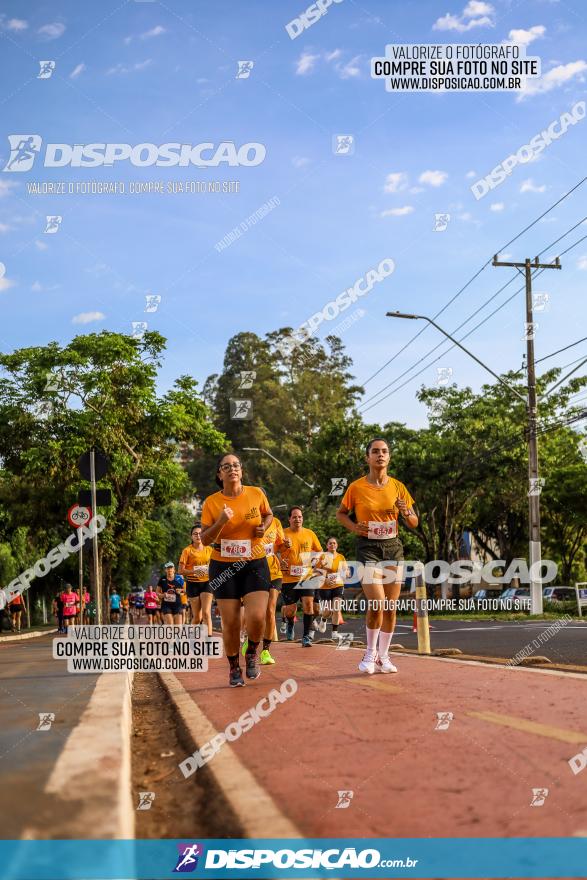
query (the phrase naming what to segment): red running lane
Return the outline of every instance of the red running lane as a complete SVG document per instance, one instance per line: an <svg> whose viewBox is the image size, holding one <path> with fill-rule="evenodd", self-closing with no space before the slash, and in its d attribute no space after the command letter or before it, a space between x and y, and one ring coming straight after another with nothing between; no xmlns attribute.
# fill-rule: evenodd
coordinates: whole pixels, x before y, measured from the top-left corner
<svg viewBox="0 0 587 880"><path fill-rule="evenodd" d="M278 664L262 668L262 677L243 688L228 689L226 660L210 662L208 673L178 674L179 680L219 732L288 678L295 678L299 691L229 746L305 837L477 837L570 836L587 834L587 769L574 776L567 760L587 746L587 679L493 666L402 655L394 657L400 674L366 676L356 670L362 652L318 645L303 650L299 644L280 643L271 649ZM543 806L530 806L533 788L550 789ZM454 717L447 730L436 730L437 712L452 712ZM339 790L354 791L348 808L336 808Z"/></svg>

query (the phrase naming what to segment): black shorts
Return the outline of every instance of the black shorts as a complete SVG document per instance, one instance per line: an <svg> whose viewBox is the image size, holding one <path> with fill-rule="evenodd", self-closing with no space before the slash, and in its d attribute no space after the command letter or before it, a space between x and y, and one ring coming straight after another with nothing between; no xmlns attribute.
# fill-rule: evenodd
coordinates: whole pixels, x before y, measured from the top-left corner
<svg viewBox="0 0 587 880"><path fill-rule="evenodd" d="M146 608L146 614L149 616L155 616L159 610L158 608Z"/></svg>
<svg viewBox="0 0 587 880"><path fill-rule="evenodd" d="M404 559L403 550L403 546L399 538L392 538L385 540L373 540L366 538L358 537L356 547L356 557L358 561L364 564L368 563L389 562L399 562Z"/></svg>
<svg viewBox="0 0 587 880"><path fill-rule="evenodd" d="M316 590L312 588L308 589L305 589L298 586L299 583L304 583L303 582L283 583L281 591L284 605L295 605L303 596L309 596L314 597Z"/></svg>
<svg viewBox="0 0 587 880"><path fill-rule="evenodd" d="M162 601L160 610L162 614L167 614L178 615L183 613L185 608L180 602L175 603L171 602Z"/></svg>
<svg viewBox="0 0 587 880"><path fill-rule="evenodd" d="M271 587L270 571L266 558L248 560L241 567L238 561L222 562L212 559L209 563L209 585L217 600L228 599L241 599L249 593L259 591L268 592Z"/></svg>
<svg viewBox="0 0 587 880"><path fill-rule="evenodd" d="M271 579L271 589L278 590L276 591L281 591L282 589L282 585L283 583L282 578Z"/></svg>
<svg viewBox="0 0 587 880"><path fill-rule="evenodd" d="M325 588L316 591L316 601L319 604L325 602L331 602L334 598L343 598L344 586L337 586L339 587Z"/></svg>
<svg viewBox="0 0 587 880"><path fill-rule="evenodd" d="M212 589L210 588L209 581L199 582L193 582L187 581L186 586L188 599L199 598L202 592L212 594Z"/></svg>

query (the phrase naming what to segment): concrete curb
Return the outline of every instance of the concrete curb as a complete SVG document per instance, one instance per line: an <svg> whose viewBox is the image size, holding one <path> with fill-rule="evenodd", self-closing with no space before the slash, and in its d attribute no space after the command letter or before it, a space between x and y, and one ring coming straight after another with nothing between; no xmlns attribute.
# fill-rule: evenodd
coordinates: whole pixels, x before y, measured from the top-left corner
<svg viewBox="0 0 587 880"><path fill-rule="evenodd" d="M131 764L132 692L133 673L103 673L98 679L95 689L78 724L70 734L48 780L45 791L64 802L75 803L74 819L69 809L62 811L69 816L63 828L58 806L55 812L56 823L51 827L50 838L89 839L133 839L135 830L135 817L132 799Z"/></svg>
<svg viewBox="0 0 587 880"><path fill-rule="evenodd" d="M0 636L0 645L6 642L28 639L56 633L58 632L57 628L52 628L47 630L16 634Z"/></svg>
<svg viewBox="0 0 587 880"><path fill-rule="evenodd" d="M218 788L228 803L242 829L243 837L252 838L263 838L269 836L277 838L299 838L303 836L297 827L284 815L270 795L259 784L253 775L242 763L227 742L206 766L206 770L211 774ZM175 675L169 672L159 672L159 677L196 750L219 733L206 716L199 708Z"/></svg>

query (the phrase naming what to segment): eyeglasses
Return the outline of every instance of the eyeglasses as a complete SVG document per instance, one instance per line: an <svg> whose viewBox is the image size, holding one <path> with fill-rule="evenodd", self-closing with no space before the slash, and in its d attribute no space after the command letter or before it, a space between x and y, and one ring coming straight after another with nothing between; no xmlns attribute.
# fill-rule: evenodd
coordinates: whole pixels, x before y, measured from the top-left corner
<svg viewBox="0 0 587 880"><path fill-rule="evenodd" d="M241 466L240 463L237 463L231 464L228 463L226 464L221 465L220 470L226 472L230 471L231 470L239 470Z"/></svg>

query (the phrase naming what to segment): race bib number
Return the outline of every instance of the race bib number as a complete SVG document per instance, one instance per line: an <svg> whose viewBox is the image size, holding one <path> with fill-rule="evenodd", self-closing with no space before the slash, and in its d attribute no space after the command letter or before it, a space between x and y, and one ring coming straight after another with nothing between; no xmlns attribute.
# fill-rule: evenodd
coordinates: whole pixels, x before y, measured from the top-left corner
<svg viewBox="0 0 587 880"><path fill-rule="evenodd" d="M221 556L224 558L246 558L251 556L251 540L235 540L221 539Z"/></svg>
<svg viewBox="0 0 587 880"><path fill-rule="evenodd" d="M177 597L175 591L171 591L167 590L163 595L164 601L169 602L175 603Z"/></svg>
<svg viewBox="0 0 587 880"><path fill-rule="evenodd" d="M290 575L294 577L300 577L304 575L306 568L302 565L290 565Z"/></svg>
<svg viewBox="0 0 587 880"><path fill-rule="evenodd" d="M199 578L204 578L208 576L208 565L204 566L194 566L193 571L194 575Z"/></svg>
<svg viewBox="0 0 587 880"><path fill-rule="evenodd" d="M272 557L274 554L274 544L272 543L268 543L264 545L264 547L265 553L267 557Z"/></svg>
<svg viewBox="0 0 587 880"><path fill-rule="evenodd" d="M383 522L377 522L369 521L368 526L368 539L384 540L398 536L397 535L397 523L396 519L391 521Z"/></svg>

